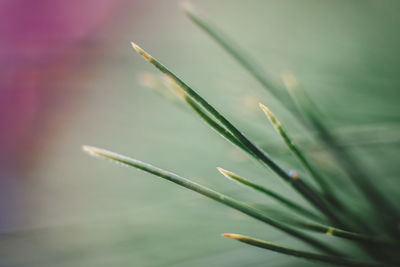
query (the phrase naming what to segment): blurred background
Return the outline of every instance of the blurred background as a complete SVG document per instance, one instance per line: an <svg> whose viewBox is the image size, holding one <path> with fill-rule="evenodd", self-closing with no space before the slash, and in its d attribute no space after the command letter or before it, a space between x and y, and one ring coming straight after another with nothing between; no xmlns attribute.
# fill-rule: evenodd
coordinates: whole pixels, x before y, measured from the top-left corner
<svg viewBox="0 0 400 267"><path fill-rule="evenodd" d="M250 178L300 202L299 198L270 171L263 169L225 141L188 110L144 87L149 73L158 73L131 49L129 41L134 41L178 74L284 166L302 171L258 108L258 101L268 105L319 165L330 164L312 140L312 135L294 121L290 114L219 46L184 16L178 1L92 0L51 1L47 0L2 0L0 4L0 126L0 266L280 266L320 266L221 238L220 233L233 232L256 236L281 244L299 248L303 245L270 227L203 197L144 173L88 157L80 151L83 144L98 146L131 156L177 173L242 200L274 206L275 202L252 194L223 178L214 167L219 166ZM280 72L289 70L296 75L327 118L326 122L359 157L379 187L395 203L399 203L398 184L399 134L400 34L400 5L398 1L262 1L203 1L192 1L194 6L252 56L275 83L280 84Z"/></svg>

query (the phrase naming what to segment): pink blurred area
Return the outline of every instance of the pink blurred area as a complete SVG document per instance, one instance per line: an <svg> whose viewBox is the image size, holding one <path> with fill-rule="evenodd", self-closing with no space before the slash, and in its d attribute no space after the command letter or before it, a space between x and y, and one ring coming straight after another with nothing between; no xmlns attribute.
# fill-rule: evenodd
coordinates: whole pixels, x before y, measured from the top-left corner
<svg viewBox="0 0 400 267"><path fill-rule="evenodd" d="M107 32L118 30L117 26L121 24L121 14L128 8L139 6L139 2L123 0L74 0L64 1L42 0L2 0L0 4L0 69L1 84L0 99L0 122L1 126L0 139L0 167L8 169L22 169L28 166L38 145L46 136L46 126L55 116L56 112L68 109L69 105L74 99L77 90L61 90L63 80L70 79L90 62L92 51L106 46L112 40L106 40Z"/></svg>
<svg viewBox="0 0 400 267"><path fill-rule="evenodd" d="M1 0L0 5L0 110L0 217L0 228L10 224L13 202L17 180L25 179L24 173L34 164L35 156L40 150L41 146L50 138L57 134L57 129L73 109L79 108L78 99L84 98L84 92L74 88L68 88L68 80L76 79L78 73L86 68L90 68L90 62L96 59L96 51L105 49L113 42L112 37L125 26L124 18L139 17L146 5L146 1L112 0L71 0L65 1L43 0ZM130 18L129 23L134 21Z"/></svg>

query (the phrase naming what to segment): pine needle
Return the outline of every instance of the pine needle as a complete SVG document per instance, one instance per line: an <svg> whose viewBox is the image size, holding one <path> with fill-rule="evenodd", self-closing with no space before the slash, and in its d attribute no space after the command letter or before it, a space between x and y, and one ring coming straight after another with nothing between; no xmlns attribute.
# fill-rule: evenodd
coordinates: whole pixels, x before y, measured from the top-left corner
<svg viewBox="0 0 400 267"><path fill-rule="evenodd" d="M307 252L293 249L277 245L273 243L238 234L227 233L225 234L221 234L225 237L239 241L250 245L284 254L290 255L301 258L333 264L340 266L351 266L362 267L383 266L385 265L375 263L363 262L358 261L340 257L336 256L329 256Z"/></svg>
<svg viewBox="0 0 400 267"><path fill-rule="evenodd" d="M268 196L274 199L285 206L298 213L310 219L321 221L321 219L318 215L284 197L283 197L276 193L264 187L254 183L242 177L241 177L234 173L223 169L218 167L217 170L227 178L240 184L251 188Z"/></svg>
<svg viewBox="0 0 400 267"><path fill-rule="evenodd" d="M284 129L279 121L271 111L264 105L260 103L259 105L260 107L276 130L280 135L289 149L295 156L299 161L311 175L327 196L335 205L340 207L342 206L333 192L329 185L325 180L319 173L306 158L301 151L289 136L286 130Z"/></svg>
<svg viewBox="0 0 400 267"><path fill-rule="evenodd" d="M92 156L108 159L124 165L136 168L167 180L191 190L196 192L232 208L242 212L247 215L270 225L295 237L324 252L334 255L339 255L339 253L325 244L295 229L290 226L280 222L263 214L257 210L247 205L232 198L189 180L176 174L137 160L102 149L90 146L83 146L83 151Z"/></svg>

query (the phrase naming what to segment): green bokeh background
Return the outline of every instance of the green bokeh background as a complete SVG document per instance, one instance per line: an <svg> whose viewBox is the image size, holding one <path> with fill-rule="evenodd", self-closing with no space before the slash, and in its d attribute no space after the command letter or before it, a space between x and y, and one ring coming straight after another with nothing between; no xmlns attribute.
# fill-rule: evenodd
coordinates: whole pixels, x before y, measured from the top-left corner
<svg viewBox="0 0 400 267"><path fill-rule="evenodd" d="M274 175L249 159L210 129L189 110L185 111L137 83L137 77L143 72L158 73L131 49L130 40L136 42L170 68L238 126L286 168L302 170L286 149L258 107L258 101L268 105L296 138L308 140L303 146L307 148L313 136L299 126L271 95L267 92L212 40L185 17L175 1L154 1L147 14L119 34L107 51L92 67L91 76L76 80L70 85L83 91L86 97L84 104L73 119L64 127L65 131L46 148L29 174L32 178L21 183L21 204L24 211L22 229L1 239L0 244L1 257L7 266L315 266L322 265L262 250L222 238L221 233L232 232L255 236L284 245L306 249L303 244L272 228L194 193L144 173L104 161L95 160L80 152L83 144L98 146L142 160L177 173L210 187L243 200L275 206L274 202L257 195L226 180L215 169L219 166L250 178L297 201L303 201ZM376 183L394 203L398 203L398 170L399 94L400 3L395 1L193 1L194 5L255 59L276 83L280 83L280 72L288 70L292 71L317 103L332 129L353 142L371 140L381 143L352 147ZM320 151L308 155L325 164Z"/></svg>

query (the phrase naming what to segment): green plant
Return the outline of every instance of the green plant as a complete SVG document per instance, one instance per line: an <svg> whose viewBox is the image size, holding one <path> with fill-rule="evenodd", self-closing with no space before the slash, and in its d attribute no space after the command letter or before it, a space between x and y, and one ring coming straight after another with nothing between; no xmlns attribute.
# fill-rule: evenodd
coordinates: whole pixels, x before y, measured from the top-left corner
<svg viewBox="0 0 400 267"><path fill-rule="evenodd" d="M286 72L282 77L288 92L282 90L267 79L249 57L240 49L233 46L231 42L212 26L189 9L185 9L188 17L207 33L229 53L287 108L303 126L316 132L317 141L323 144L335 163L340 166L358 189L370 208L363 215L354 211L347 201L338 196L338 188L327 182L327 176L310 161L295 143L273 113L264 104L260 106L289 149L304 167L315 183L309 183L295 172L286 170L253 142L194 90L166 67L136 44L132 43L134 49L163 74L162 82L174 92L198 115L213 129L231 143L249 155L263 166L272 170L284 181L313 206L312 211L264 187L224 169L217 168L224 176L270 197L289 208L294 214L281 211L276 211L272 214L260 208L252 206L193 182L185 178L143 162L105 150L84 145L84 150L92 155L104 158L136 168L170 181L201 194L272 226L304 242L318 250L320 254L297 250L280 246L264 241L237 234L224 234L224 236L254 246L290 255L333 264L349 266L389 266L399 264L400 259L396 252L400 247L400 235L399 228L400 216L398 211L375 187L367 173L364 172L358 160L343 147L325 124L315 105L302 89L292 74ZM329 235L347 240L364 251L363 258L354 257L304 231L309 231Z"/></svg>

